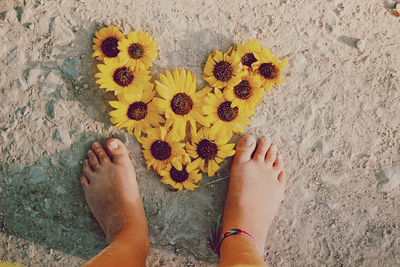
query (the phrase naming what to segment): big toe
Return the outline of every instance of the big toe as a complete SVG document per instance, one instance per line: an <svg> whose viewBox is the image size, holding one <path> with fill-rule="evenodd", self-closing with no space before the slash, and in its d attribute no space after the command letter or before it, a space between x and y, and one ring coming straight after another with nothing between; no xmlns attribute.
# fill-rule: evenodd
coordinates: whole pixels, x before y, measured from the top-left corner
<svg viewBox="0 0 400 267"><path fill-rule="evenodd" d="M256 146L256 142L254 137L250 135L246 135L240 139L237 145L236 150L235 156L234 160L238 162L246 162L250 160Z"/></svg>
<svg viewBox="0 0 400 267"><path fill-rule="evenodd" d="M113 138L107 141L107 150L111 156L112 157L112 161L117 164L122 164L130 162L128 151L125 145L119 139Z"/></svg>

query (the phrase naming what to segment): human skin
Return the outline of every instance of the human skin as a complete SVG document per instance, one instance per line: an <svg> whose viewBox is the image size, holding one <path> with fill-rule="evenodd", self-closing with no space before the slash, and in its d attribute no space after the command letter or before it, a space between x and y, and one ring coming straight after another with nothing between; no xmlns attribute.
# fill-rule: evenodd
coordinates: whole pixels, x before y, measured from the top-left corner
<svg viewBox="0 0 400 267"><path fill-rule="evenodd" d="M129 158L127 149L120 140L113 138L108 141L105 148L98 142L94 143L83 164L83 171L81 182L89 207L104 231L110 245L88 262L83 266L144 266L150 249L147 222L136 178L135 170ZM233 266L239 264L258 266L266 265L262 257L267 232L283 198L285 181L284 164L282 157L278 153L276 146L271 144L270 138L262 138L257 147L256 140L251 136L245 136L238 143L234 160L232 166L223 220L223 232L234 228L238 228L246 231L254 237L255 244L246 236L236 235L226 238L221 246L221 259L220 266Z"/></svg>

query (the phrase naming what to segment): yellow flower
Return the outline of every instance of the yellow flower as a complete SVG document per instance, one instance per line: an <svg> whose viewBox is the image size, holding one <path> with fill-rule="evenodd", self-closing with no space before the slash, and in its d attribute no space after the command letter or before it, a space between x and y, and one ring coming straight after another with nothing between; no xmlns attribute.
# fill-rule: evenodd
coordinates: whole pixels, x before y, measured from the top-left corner
<svg viewBox="0 0 400 267"><path fill-rule="evenodd" d="M242 65L246 68L251 68L252 64L257 61L254 54L256 52L260 52L264 49L259 45L258 40L254 39L250 41L248 41L244 46L240 43L237 44L237 53L240 58Z"/></svg>
<svg viewBox="0 0 400 267"><path fill-rule="evenodd" d="M211 125L210 130L213 135L219 132L223 135L230 136L232 132L239 133L243 132L244 130L242 125L251 125L251 120L247 117L254 114L254 110L245 109L240 107L231 107L232 102L227 100L223 95L220 89L215 88L215 94L209 93L205 99L206 104L203 108L203 112L207 115L207 119L210 121Z"/></svg>
<svg viewBox="0 0 400 267"><path fill-rule="evenodd" d="M192 191L199 187L198 183L202 178L199 168L196 168L190 171L187 170L187 165L191 162L190 159L186 159L182 166L182 170L177 170L174 166L170 165L164 170L159 172L162 177L161 182L165 184L169 185L174 188L178 192L184 188Z"/></svg>
<svg viewBox="0 0 400 267"><path fill-rule="evenodd" d="M286 59L280 62L278 57L272 57L270 50L264 50L259 53L255 53L255 56L258 60L252 64L252 68L254 69L261 79L262 85L266 90L270 90L274 84L280 84L284 81L281 77L282 70L287 64L288 60Z"/></svg>
<svg viewBox="0 0 400 267"><path fill-rule="evenodd" d="M118 48L118 42L124 39L124 36L119 30L116 26L110 26L101 29L95 33L95 37L93 39L94 44L92 47L94 51L93 56L102 61L106 58L111 59L118 62L118 53L120 52Z"/></svg>
<svg viewBox="0 0 400 267"><path fill-rule="evenodd" d="M98 64L97 66L100 71L94 76L98 78L97 82L100 86L100 88L106 88L107 91L113 91L117 95L124 93L129 93L139 95L144 91L153 89L154 85L149 81L151 77L149 74L149 71L143 70L137 70L130 68L132 67L127 66L126 61L119 61L115 62L105 57L104 62L106 64Z"/></svg>
<svg viewBox="0 0 400 267"><path fill-rule="evenodd" d="M128 66L132 67L132 69L147 69L151 67L154 59L158 57L156 44L153 40L153 36L150 35L141 31L137 32L139 33L133 32L129 33L126 39L121 40L119 43L118 48L120 52L118 56L122 59L128 59Z"/></svg>
<svg viewBox="0 0 400 267"><path fill-rule="evenodd" d="M261 81L259 77L253 73L251 73L241 78L241 82L233 87L231 86L224 89L223 93L226 99L232 102L231 107L239 107L243 109L253 109L257 104L263 96L263 89L261 86Z"/></svg>
<svg viewBox="0 0 400 267"><path fill-rule="evenodd" d="M153 127L160 128L160 123L164 123L164 120L157 111L155 104L151 101L154 96L156 92L153 90L146 90L141 95L127 94L122 94L118 96L118 101L110 101L109 104L116 109L109 113L111 117L111 122L117 127L122 128L126 128L129 133L135 135L139 140L142 132L147 129Z"/></svg>
<svg viewBox="0 0 400 267"><path fill-rule="evenodd" d="M160 112L165 112L166 122L164 127L168 128L172 125L172 130L180 140L184 139L186 135L186 127L188 123L196 131L196 121L205 126L209 126L209 123L203 115L202 108L203 104L202 101L204 97L212 88L207 87L196 92L196 76L189 71L175 69L172 75L168 70L165 75L161 74L160 77L160 81L156 81L157 86L156 87L158 93L162 98L155 97L153 101L159 109Z"/></svg>
<svg viewBox="0 0 400 267"><path fill-rule="evenodd" d="M232 135L225 135L213 133L208 127L204 127L196 133L194 132L192 133L191 142L187 142L185 147L187 152L193 160L186 168L189 172L199 167L202 171L207 173L209 177L214 176L216 172L220 167L218 164L222 162L225 158L231 156L235 154L234 148L235 144L228 144L229 141Z"/></svg>
<svg viewBox="0 0 400 267"><path fill-rule="evenodd" d="M182 162L188 159L188 156L183 149L184 145L180 143L178 138L171 132L167 132L167 128L161 127L159 128L150 128L145 131L147 135L146 137L142 137L137 140L142 144L144 157L146 161L148 170L151 166L159 173L167 168L171 164L178 170L182 170Z"/></svg>
<svg viewBox="0 0 400 267"><path fill-rule="evenodd" d="M203 79L208 82L211 87L222 88L228 86L233 86L239 83L241 76L245 74L241 69L240 59L236 52L230 48L227 53L223 54L220 50L216 50L211 54L210 54L205 65ZM230 51L232 53L229 55Z"/></svg>

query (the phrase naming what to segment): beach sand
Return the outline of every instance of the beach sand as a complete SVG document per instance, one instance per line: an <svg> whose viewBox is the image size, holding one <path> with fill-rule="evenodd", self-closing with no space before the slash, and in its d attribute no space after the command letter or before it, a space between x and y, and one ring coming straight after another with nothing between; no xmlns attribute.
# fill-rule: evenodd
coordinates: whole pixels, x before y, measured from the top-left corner
<svg viewBox="0 0 400 267"><path fill-rule="evenodd" d="M400 18L394 16L392 11L395 1L284 0L274 1L174 1L152 0L147 1L67 0L0 0L0 185L1 199L0 224L0 260L19 263L29 266L78 266L99 252L106 246L105 238L86 204L79 180L81 162L92 142L117 137L122 139L131 151L148 220L152 248L148 266L214 266L219 260L208 247L207 238L213 223L222 209L229 173L230 160L225 161L221 170L212 179L205 175L197 192L182 191L178 194L171 193L154 171L147 171L138 141L123 130L112 127L108 114L111 109L106 102L114 97L97 86L94 76L99 62L92 58L92 37L103 26L116 25L125 33L142 30L153 35L158 46L159 56L152 69L153 78L158 79L160 73L177 67L188 69L197 75L198 89L206 85L201 76L208 55L215 49L225 50L239 42L244 43L255 38L275 55L290 60L283 73L285 82L267 92L257 107L253 122L244 132L260 137L266 135L272 138L285 158L289 177L285 200L268 236L264 258L273 266L395 266L400 264L400 115Z"/></svg>

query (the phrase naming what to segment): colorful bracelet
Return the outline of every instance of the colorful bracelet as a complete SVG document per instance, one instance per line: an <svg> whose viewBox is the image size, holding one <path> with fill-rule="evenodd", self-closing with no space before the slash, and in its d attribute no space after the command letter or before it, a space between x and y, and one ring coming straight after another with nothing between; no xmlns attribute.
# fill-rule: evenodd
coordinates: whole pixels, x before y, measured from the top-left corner
<svg viewBox="0 0 400 267"><path fill-rule="evenodd" d="M212 235L209 239L210 244L211 248L214 252L220 256L220 248L224 239L230 236L235 235L242 235L247 236L256 246L255 240L253 236L247 232L240 229L232 229L225 232L222 236L222 238L220 238L222 225L220 223L220 215L219 217L215 226L214 226Z"/></svg>

